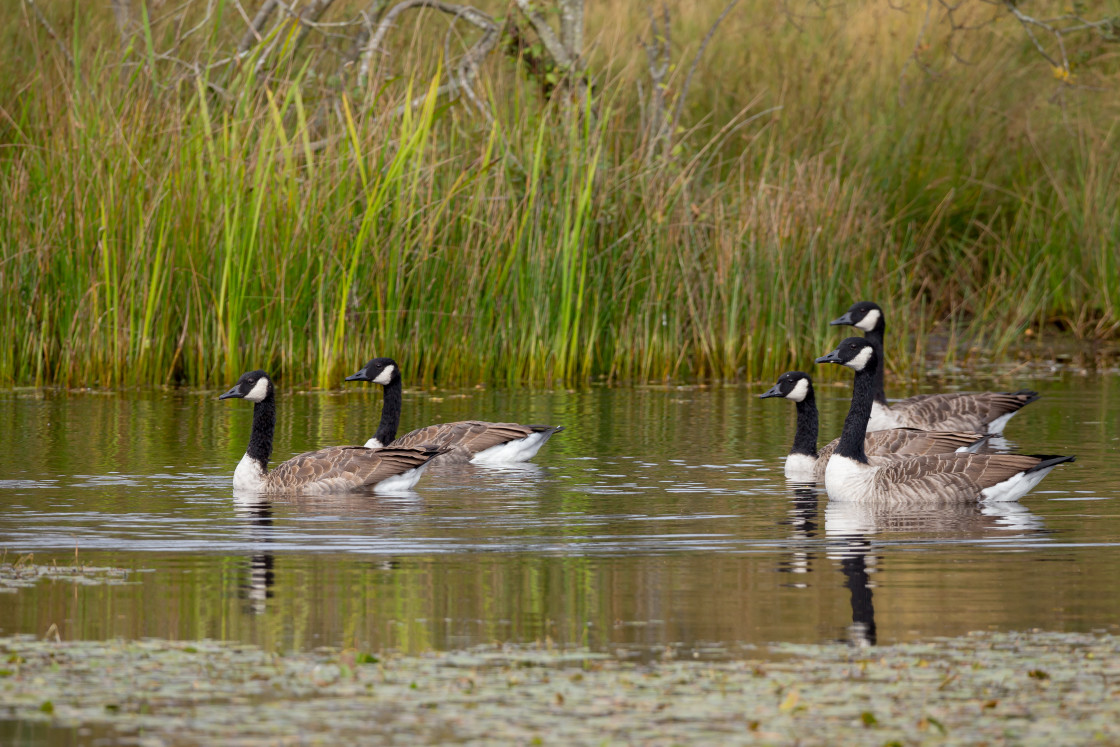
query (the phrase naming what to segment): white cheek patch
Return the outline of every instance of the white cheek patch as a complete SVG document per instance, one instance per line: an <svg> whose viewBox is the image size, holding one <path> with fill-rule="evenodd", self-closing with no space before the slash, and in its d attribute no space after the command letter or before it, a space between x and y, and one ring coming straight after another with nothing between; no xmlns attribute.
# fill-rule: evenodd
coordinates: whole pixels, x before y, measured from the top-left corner
<svg viewBox="0 0 1120 747"><path fill-rule="evenodd" d="M809 384L808 379L800 379L788 395L786 395L786 398L795 402L802 402L806 397L808 392Z"/></svg>
<svg viewBox="0 0 1120 747"><path fill-rule="evenodd" d="M377 377L372 380L375 383L383 385L387 385L390 383L392 375L395 369L395 365L388 365Z"/></svg>
<svg viewBox="0 0 1120 747"><path fill-rule="evenodd" d="M856 371L862 371L868 363L874 351L874 349L870 346L866 346L861 351L861 352L845 365Z"/></svg>
<svg viewBox="0 0 1120 747"><path fill-rule="evenodd" d="M268 392L269 382L267 378L262 376L253 387L248 394L245 395L244 399L254 402L260 402L264 400Z"/></svg>
<svg viewBox="0 0 1120 747"><path fill-rule="evenodd" d="M859 323L854 326L866 332L872 331L876 325L877 325L881 315L880 311L876 309L871 309Z"/></svg>

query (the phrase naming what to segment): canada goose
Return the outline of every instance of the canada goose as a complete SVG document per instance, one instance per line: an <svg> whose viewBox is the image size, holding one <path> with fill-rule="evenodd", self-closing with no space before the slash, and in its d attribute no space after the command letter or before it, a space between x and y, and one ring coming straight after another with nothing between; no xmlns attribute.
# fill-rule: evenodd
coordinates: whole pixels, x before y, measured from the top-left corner
<svg viewBox="0 0 1120 747"><path fill-rule="evenodd" d="M563 430L563 426L527 425L478 421L462 421L432 425L415 430L396 438L400 420L402 396L402 386L399 368L393 359L383 357L370 360L361 370L345 379L347 381L368 381L383 385L383 403L380 423L375 435L366 442L366 448L381 449L388 445L396 447L423 444L436 444L449 450L432 461L436 464L470 463L477 464L503 464L527 461L532 458L548 439L555 433Z"/></svg>
<svg viewBox="0 0 1120 747"><path fill-rule="evenodd" d="M772 388L758 397L783 397L796 403L797 421L794 442L785 464L785 475L790 480L806 482L823 480L826 466L839 441L835 439L827 444L818 453L816 446L818 431L818 413L811 379L808 374L798 371L783 373ZM925 431L911 428L895 428L865 434L865 450L873 464L884 464L893 459L922 455L963 451L973 452L982 446L991 436L977 433Z"/></svg>
<svg viewBox="0 0 1120 747"><path fill-rule="evenodd" d="M816 363L837 363L855 370L852 402L844 424L839 443L826 468L825 485L830 498L838 500L881 502L945 502L979 500L1016 500L1036 486L1057 464L1074 460L1073 456L995 454L989 455L956 453L914 457L882 466L870 465L864 446L874 395L876 369L881 365L881 350L876 343L866 338L850 337L841 342L837 349L817 359Z"/></svg>
<svg viewBox="0 0 1120 747"><path fill-rule="evenodd" d="M975 430L992 434L1001 434L1009 419L1023 407L1038 399L1040 395L1035 391L963 393L949 393L916 396L889 404L884 393L884 364L879 367L875 381L875 397L868 429L874 431L896 427L913 427L930 430ZM865 301L854 303L844 315L830 322L830 326L850 325L864 331L866 338L873 341L883 348L885 325L883 310L873 302Z"/></svg>
<svg viewBox="0 0 1120 747"><path fill-rule="evenodd" d="M271 455L275 422L275 402L273 385L265 371L257 370L242 375L235 386L218 398L241 398L254 402L253 424L248 449L234 472L233 486L235 490L266 494L292 493L317 494L369 489L379 492L396 492L410 489L416 483L431 460L447 450L436 446L427 445L414 448L394 448L375 452L361 446L332 447L298 455L268 470L267 466Z"/></svg>

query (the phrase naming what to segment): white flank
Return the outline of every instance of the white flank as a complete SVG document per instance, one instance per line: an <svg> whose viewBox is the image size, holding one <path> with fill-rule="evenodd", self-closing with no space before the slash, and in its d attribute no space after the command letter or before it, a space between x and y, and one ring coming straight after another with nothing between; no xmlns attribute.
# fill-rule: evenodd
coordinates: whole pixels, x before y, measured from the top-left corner
<svg viewBox="0 0 1120 747"><path fill-rule="evenodd" d="M418 481L428 466L429 462L422 465L386 479L374 485L373 489L375 493L398 493L410 490Z"/></svg>
<svg viewBox="0 0 1120 747"><path fill-rule="evenodd" d="M897 413L875 401L872 405L872 409L867 428L868 431L876 431L902 427L907 427Z"/></svg>
<svg viewBox="0 0 1120 747"><path fill-rule="evenodd" d="M791 481L812 483L815 482L814 470L817 462L817 458L804 454L789 454L786 458L784 472L786 478Z"/></svg>
<svg viewBox="0 0 1120 747"><path fill-rule="evenodd" d="M388 365L377 377L373 379L373 383L382 384L380 385L387 386L391 381L392 375L395 369L395 365Z"/></svg>
<svg viewBox="0 0 1120 747"><path fill-rule="evenodd" d="M866 366L875 349L869 345L862 349L860 353L844 365L856 371L862 371Z"/></svg>
<svg viewBox="0 0 1120 747"><path fill-rule="evenodd" d="M786 398L795 402L800 402L804 400L807 395L809 387L809 381L803 378L799 379L793 390L786 396Z"/></svg>
<svg viewBox="0 0 1120 747"><path fill-rule="evenodd" d="M262 376L253 387L248 394L245 395L244 399L254 402L260 402L267 396L269 383L267 377Z"/></svg>
<svg viewBox="0 0 1120 747"><path fill-rule="evenodd" d="M993 434L998 434L1002 433L1007 423L1018 411L1013 412L1002 415L990 422L987 426L988 433Z"/></svg>
<svg viewBox="0 0 1120 747"><path fill-rule="evenodd" d="M988 443L990 439L986 438L983 438L970 445L960 447L955 450L956 453L978 453L983 446Z"/></svg>
<svg viewBox="0 0 1120 747"><path fill-rule="evenodd" d="M381 449L385 447L376 437L372 437L365 443L365 447L371 449Z"/></svg>
<svg viewBox="0 0 1120 747"><path fill-rule="evenodd" d="M873 309L857 324L853 326L866 332L872 331L878 322L881 315L879 310Z"/></svg>
<svg viewBox="0 0 1120 747"><path fill-rule="evenodd" d="M984 500L995 501L1016 501L1035 487L1057 464L1053 466L1027 473L1021 472L1014 475L1008 479L981 491L980 497Z"/></svg>
<svg viewBox="0 0 1120 747"><path fill-rule="evenodd" d="M260 462L250 456L246 453L236 467L233 479L234 490L256 492L260 492L264 486L264 471Z"/></svg>
<svg viewBox="0 0 1120 747"><path fill-rule="evenodd" d="M834 453L825 469L825 487L830 499L841 501L861 501L874 500L874 476L877 468Z"/></svg>
<svg viewBox="0 0 1120 747"><path fill-rule="evenodd" d="M497 464L523 462L532 458L553 433L552 432L535 432L528 436L491 447L474 455L469 461L473 464L485 464L490 465Z"/></svg>

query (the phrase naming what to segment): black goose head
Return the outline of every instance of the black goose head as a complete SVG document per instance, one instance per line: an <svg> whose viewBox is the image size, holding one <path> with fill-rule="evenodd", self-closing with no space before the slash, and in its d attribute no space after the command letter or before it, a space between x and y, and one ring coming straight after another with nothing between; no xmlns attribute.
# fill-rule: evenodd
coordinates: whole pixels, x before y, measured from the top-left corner
<svg viewBox="0 0 1120 747"><path fill-rule="evenodd" d="M870 332L883 325L883 313L881 308L875 303L868 301L861 301L852 305L844 315L830 322L830 326L851 325L865 332Z"/></svg>
<svg viewBox="0 0 1120 747"><path fill-rule="evenodd" d="M370 360L363 368L353 375L346 377L345 381L368 381L386 386L394 382L400 382L399 368L393 358L381 357Z"/></svg>
<svg viewBox="0 0 1120 747"><path fill-rule="evenodd" d="M857 372L868 370L874 370L878 363L878 354L875 346L865 338L857 337L850 337L843 340L836 349L826 355L816 359L814 363L834 363L846 366Z"/></svg>
<svg viewBox="0 0 1120 747"><path fill-rule="evenodd" d="M806 373L798 371L791 371L782 374L775 385L765 393L758 395L759 398L780 397L796 402L801 402L812 392L811 378Z"/></svg>
<svg viewBox="0 0 1120 747"><path fill-rule="evenodd" d="M266 372L262 370L255 370L242 375L234 386L227 392L219 396L219 399L236 398L243 398L253 402L260 402L268 398L273 393L273 386Z"/></svg>

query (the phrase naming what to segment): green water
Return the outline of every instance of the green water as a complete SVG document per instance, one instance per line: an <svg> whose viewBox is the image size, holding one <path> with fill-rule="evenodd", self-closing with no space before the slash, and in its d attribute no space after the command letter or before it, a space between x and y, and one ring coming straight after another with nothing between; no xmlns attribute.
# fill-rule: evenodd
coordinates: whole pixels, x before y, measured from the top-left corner
<svg viewBox="0 0 1120 747"><path fill-rule="evenodd" d="M982 630L1086 631L1115 628L1120 612L1114 581L1120 576L1120 377L1035 374L1008 379L953 382L964 388L1037 388L1045 396L1011 421L1003 448L1032 453L1077 454L1078 462L1058 468L1018 505L868 513L829 504L824 494L791 489L782 478L782 459L793 436L793 407L784 401L755 399L765 386L605 389L581 391L406 391L404 429L466 417L566 425L528 465L503 470L459 467L428 471L410 498L305 498L250 505L234 501L230 477L247 444L252 409L242 401L216 401L217 391L73 392L0 392L0 543L8 564L31 552L35 564L114 566L133 570L124 585L81 585L53 579L0 594L0 635L56 631L62 639L139 638L238 640L286 651L329 645L410 652L457 649L496 641L576 643L620 656L646 657L670 649L701 657L727 657L766 643L846 640L889 643ZM281 396L274 461L321 446L365 442L375 427L380 400L369 387ZM837 434L850 389L821 386L822 434Z"/></svg>

